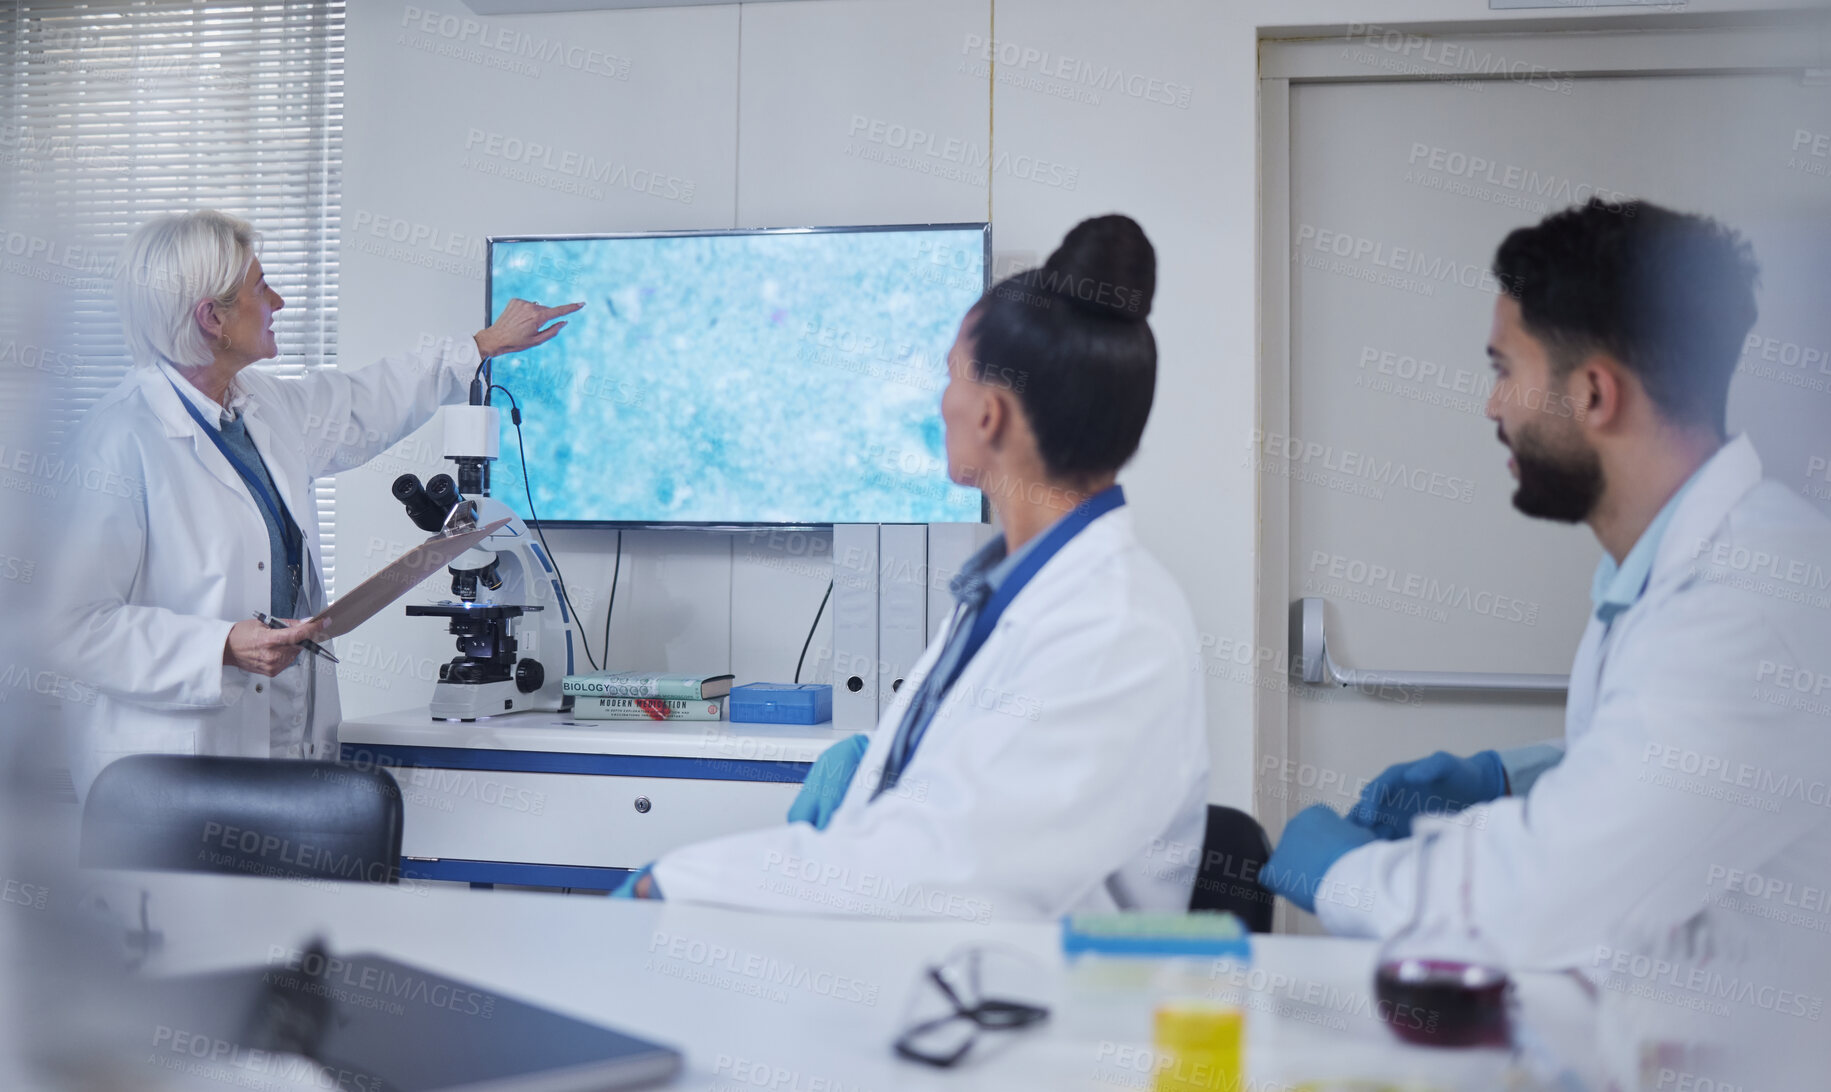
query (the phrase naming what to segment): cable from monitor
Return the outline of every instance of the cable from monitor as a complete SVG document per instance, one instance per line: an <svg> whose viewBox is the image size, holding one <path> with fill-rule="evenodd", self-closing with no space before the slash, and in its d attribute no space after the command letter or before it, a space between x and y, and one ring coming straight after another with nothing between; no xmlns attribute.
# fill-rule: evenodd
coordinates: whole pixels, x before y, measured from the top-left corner
<svg viewBox="0 0 1831 1092"><path fill-rule="evenodd" d="M607 670L609 663L609 635L620 573L620 566L623 543L623 531L618 529L617 534L616 556L601 645Z"/></svg>
<svg viewBox="0 0 1831 1092"><path fill-rule="evenodd" d="M512 392L502 385L491 383L489 389L501 391L511 399L511 420L516 430L517 445L530 520L555 574L565 606L578 626L580 644L588 663L594 671L600 670L598 662L593 656L586 636L582 618L572 603L557 557L545 540L532 496L522 433L522 421L518 401ZM605 630L608 634L608 616Z"/></svg>
<svg viewBox="0 0 1831 1092"><path fill-rule="evenodd" d="M795 684L799 684L806 655L834 586L834 582L830 580L828 586L817 611L798 659L794 677Z"/></svg>

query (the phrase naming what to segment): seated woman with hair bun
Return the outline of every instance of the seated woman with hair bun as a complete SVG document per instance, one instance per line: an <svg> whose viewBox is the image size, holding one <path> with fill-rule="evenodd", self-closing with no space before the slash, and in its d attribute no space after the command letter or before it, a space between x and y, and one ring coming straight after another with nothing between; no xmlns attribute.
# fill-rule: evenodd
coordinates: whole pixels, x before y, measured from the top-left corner
<svg viewBox="0 0 1831 1092"><path fill-rule="evenodd" d="M942 399L949 476L984 491L1003 531L972 558L950 585L958 605L868 739L861 735L836 745L816 763L786 825L689 846L665 855L626 885L623 894L779 910L897 917L1046 918L1072 911L1187 909L1195 870L1166 847L1202 845L1208 784L1203 682L1192 615L1178 585L1138 541L1117 475L1139 446L1153 400L1157 350L1147 320L1155 287L1155 251L1134 220L1111 214L1076 225L1043 267L1000 281L965 315L949 357L950 380Z"/></svg>

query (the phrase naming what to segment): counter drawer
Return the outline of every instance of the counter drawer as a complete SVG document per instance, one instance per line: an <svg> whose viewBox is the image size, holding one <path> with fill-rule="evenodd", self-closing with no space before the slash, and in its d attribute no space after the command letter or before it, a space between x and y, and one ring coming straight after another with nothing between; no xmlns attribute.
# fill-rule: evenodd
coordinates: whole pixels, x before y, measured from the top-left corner
<svg viewBox="0 0 1831 1092"><path fill-rule="evenodd" d="M636 869L680 846L729 834L782 824L800 784L776 781L713 780L386 766L400 785L405 804L402 855L412 857Z"/></svg>

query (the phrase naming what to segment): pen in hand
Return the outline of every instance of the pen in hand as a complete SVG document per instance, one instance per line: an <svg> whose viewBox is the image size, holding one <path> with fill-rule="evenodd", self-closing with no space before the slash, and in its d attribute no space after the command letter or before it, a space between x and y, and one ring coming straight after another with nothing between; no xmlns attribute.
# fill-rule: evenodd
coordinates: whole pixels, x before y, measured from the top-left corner
<svg viewBox="0 0 1831 1092"><path fill-rule="evenodd" d="M306 651L324 658L333 664L339 664L340 660L334 655L312 640L307 639L297 642L298 646ZM283 629L288 628L287 623L271 617L260 611L255 611L253 615L255 619L271 629Z"/></svg>

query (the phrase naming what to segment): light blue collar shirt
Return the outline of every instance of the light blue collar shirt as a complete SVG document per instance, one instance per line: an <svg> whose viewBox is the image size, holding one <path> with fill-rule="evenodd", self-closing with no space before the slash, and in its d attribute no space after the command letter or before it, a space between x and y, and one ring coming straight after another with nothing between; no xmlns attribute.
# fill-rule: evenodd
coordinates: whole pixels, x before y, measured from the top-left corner
<svg viewBox="0 0 1831 1092"><path fill-rule="evenodd" d="M1639 601L1646 588L1665 533L1680 504L1697 477L1695 471L1661 509L1619 564L1605 550L1592 580L1591 597L1597 619L1607 626L1618 616Z"/></svg>
<svg viewBox="0 0 1831 1092"><path fill-rule="evenodd" d="M1591 598L1596 619L1603 624L1605 634L1616 618L1639 601L1645 591L1665 533L1683 499L1701 472L1701 468L1676 491L1646 528L1619 564L1605 550L1592 580ZM1542 774L1562 760L1564 753L1562 745L1539 743L1499 751L1511 796L1524 796Z"/></svg>

